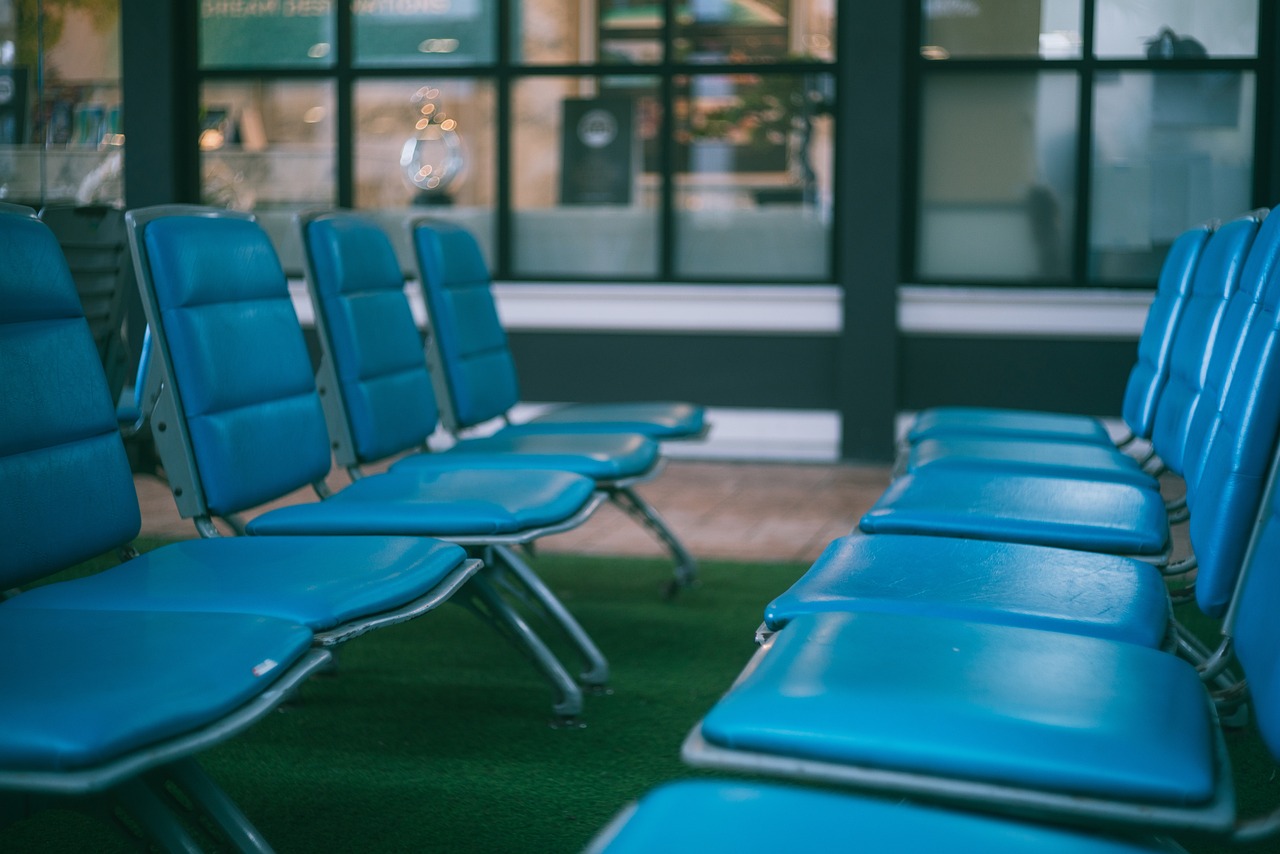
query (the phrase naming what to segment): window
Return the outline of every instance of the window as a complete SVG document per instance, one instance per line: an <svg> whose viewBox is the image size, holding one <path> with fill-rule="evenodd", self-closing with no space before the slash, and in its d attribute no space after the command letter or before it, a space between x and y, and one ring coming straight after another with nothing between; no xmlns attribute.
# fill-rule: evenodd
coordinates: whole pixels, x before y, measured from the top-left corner
<svg viewBox="0 0 1280 854"><path fill-rule="evenodd" d="M120 87L119 4L114 0L81 4L0 0L0 199L37 207L56 202L123 204L123 134Z"/></svg>
<svg viewBox="0 0 1280 854"><path fill-rule="evenodd" d="M1258 61L1259 3L1255 0L1223 0L1211 4L1171 0L921 0L919 67L919 119L914 268L917 280L938 283L1151 286L1172 238L1195 222L1234 215L1250 208L1253 181L1255 96Z"/></svg>
<svg viewBox="0 0 1280 854"><path fill-rule="evenodd" d="M323 0L206 1L200 5L201 144L205 201L258 211L265 221L286 221L290 211L318 204L345 205L376 212L411 266L403 222L424 213L461 222L478 235L498 278L549 281L830 282L834 152L835 0L725 0L662 3L627 0L355 0L349 5ZM298 257L287 229L274 229L287 265Z"/></svg>

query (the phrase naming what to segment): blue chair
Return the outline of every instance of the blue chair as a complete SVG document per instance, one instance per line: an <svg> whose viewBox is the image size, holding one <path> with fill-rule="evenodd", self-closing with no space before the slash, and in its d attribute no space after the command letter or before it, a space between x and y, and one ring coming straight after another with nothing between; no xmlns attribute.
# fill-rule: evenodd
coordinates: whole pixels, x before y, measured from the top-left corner
<svg viewBox="0 0 1280 854"><path fill-rule="evenodd" d="M637 433L661 441L701 438L709 429L702 407L683 402L581 403L558 405L518 425L510 420L510 411L520 400L516 367L493 298L489 271L473 235L457 225L421 218L410 225L428 319L427 357L445 428L455 434L498 419L505 425L497 432L506 441L531 433L548 434ZM674 556L677 585L688 585L696 576L696 561L664 520L629 486L619 486L610 492L611 500L655 535Z"/></svg>
<svg viewBox="0 0 1280 854"><path fill-rule="evenodd" d="M205 537L221 535L214 518L230 519L232 527L254 537L338 536L434 536L468 547L478 556L495 545L519 544L578 524L601 502L590 479L564 472L483 470L382 474L362 478L332 493L324 480L331 466L330 445L310 361L284 275L268 237L252 217L188 205L131 210L126 218L145 309L154 338L152 365L160 392L149 421L179 510ZM573 720L582 709L582 690L503 592L495 568L482 567L460 591L463 600L524 649L556 692L553 711L561 720ZM310 485L323 500L274 507L245 522L238 515Z"/></svg>
<svg viewBox="0 0 1280 854"><path fill-rule="evenodd" d="M619 813L589 844L585 854L645 854L656 851L704 854L753 850L765 843L790 851L911 852L968 851L1004 854L1172 854L1172 849L1160 841L1112 839L1098 834L924 806L900 800L889 801L846 793L751 781L687 780L662 785Z"/></svg>
<svg viewBox="0 0 1280 854"><path fill-rule="evenodd" d="M930 466L973 465L1154 485L1154 478L1144 465L1152 463L1149 445L1157 404L1167 381L1179 325L1196 280L1205 288L1215 289L1225 303L1224 285L1236 279L1250 243L1248 227L1233 226L1211 243L1209 227L1192 228L1178 237L1168 252L1138 347L1138 358L1131 370L1122 406L1123 418L1129 432L1118 446L1101 438L1108 435L1098 420L1082 416L971 408L939 408L922 413L910 433L897 468L908 473ZM1204 347L1184 335L1180 347L1203 351ZM1147 453L1137 457L1128 453L1146 442Z"/></svg>
<svg viewBox="0 0 1280 854"><path fill-rule="evenodd" d="M789 776L1020 814L1102 825L1128 821L1148 829L1230 832L1235 822L1229 773L1197 672L1180 660L1128 645L950 621L861 614L805 617L790 624L685 744L686 758L700 766ZM1253 639L1240 654L1251 685L1260 677L1270 697L1254 703L1269 743L1276 744L1274 632L1258 647ZM1261 602L1248 614L1263 620L1268 607Z"/></svg>
<svg viewBox="0 0 1280 854"><path fill-rule="evenodd" d="M908 447L927 440L982 437L1000 439L1081 442L1109 450L1117 444L1124 448L1138 439L1149 438L1154 410L1168 377L1170 354L1201 254L1216 225L1207 224L1188 230L1175 239L1166 255L1157 284L1156 294L1148 313L1140 338L1137 359L1128 378L1122 408L1123 417L1129 433L1115 442L1097 418L1070 414L1022 410L956 406L935 407L919 413L910 426L905 437Z"/></svg>
<svg viewBox="0 0 1280 854"><path fill-rule="evenodd" d="M128 356L123 335L126 297L134 288L126 237L123 211L112 206L58 204L44 207L37 214L57 238L74 281L101 359L113 400L120 400L127 382Z"/></svg>
<svg viewBox="0 0 1280 854"><path fill-rule="evenodd" d="M440 422L421 340L404 288L404 281L394 249L384 231L364 217L344 211L303 214L299 222L321 353L318 377L337 464L358 475L361 467L408 451L423 450ZM459 439L445 451L416 453L403 458L392 467L393 472L484 468L555 468L591 477L610 500L626 512L644 503L632 487L657 476L662 465L657 442L639 434L609 433L561 434L502 431L495 435ZM677 576L671 590L693 583L694 563L678 550ZM507 549L504 560L516 567L519 560ZM640 518L657 517L648 507Z"/></svg>
<svg viewBox="0 0 1280 854"><path fill-rule="evenodd" d="M836 611L883 611L922 614L1057 630L1154 646L1178 646L1193 661L1216 657L1170 620L1166 584L1153 567L1117 556L968 538L856 533L834 542L805 575L766 608L764 632L776 631L800 614ZM1229 458L1268 452L1278 417L1251 401L1257 389L1268 387L1274 363L1262 355L1273 334L1261 299L1271 291L1269 268L1276 258L1273 231L1280 220L1270 220L1244 265L1247 288L1237 287L1239 262L1223 265L1219 259L1236 257L1237 251L1221 252L1224 239L1233 247L1249 245L1249 221L1230 223L1213 236L1196 275L1195 319L1180 331L1180 348L1170 360L1192 363L1212 361L1193 348L1204 346L1187 330L1209 325L1223 328L1213 365L1204 372L1214 406L1200 408L1200 423L1188 424L1189 437L1196 437L1192 458L1199 460L1211 444L1219 459L1189 485L1189 498L1210 489L1226 492L1201 506L1191 541L1200 572L1195 584L1179 593L1195 593L1204 612L1220 617L1236 582L1253 519L1256 489L1225 486L1236 471L1259 477L1266 463L1255 458L1246 464ZM1234 400L1229 405L1216 384L1237 373L1242 375L1234 385ZM1218 283L1208 274L1216 266L1224 271ZM1173 573L1195 563L1182 562L1168 569ZM1225 434L1220 430L1223 418L1231 422Z"/></svg>
<svg viewBox="0 0 1280 854"><path fill-rule="evenodd" d="M933 534L1049 545L1166 560L1169 521L1156 490L1099 481L959 467L939 471L926 469L896 480L858 524L866 533ZM1213 332L1197 339L1208 343L1206 352L1175 349L1170 378L1157 410L1153 446L1168 467L1188 480L1187 506L1191 508L1199 472L1184 470L1184 461L1203 460L1217 439L1222 407L1233 406L1259 422L1243 436L1255 451L1232 457L1230 470L1212 474L1232 481L1239 488L1231 502L1209 512L1241 543L1252 522L1263 474L1256 466L1271 453L1268 432L1275 429L1266 408L1252 405L1269 369L1270 353L1260 346L1253 349L1254 360L1240 360L1240 343L1250 332L1266 289L1277 287L1271 274L1280 245L1280 226L1268 219L1264 236L1253 241L1238 284L1226 302L1210 300L1210 310L1199 312L1190 304L1180 326L1179 339L1197 324L1212 325ZM1184 395L1180 366L1188 365L1187 373L1205 378L1196 387L1212 389L1206 395L1189 387ZM1246 219L1220 227L1214 239L1237 223L1249 229ZM1265 338L1273 334L1263 328L1257 334ZM1202 407L1204 418L1194 415Z"/></svg>
<svg viewBox="0 0 1280 854"><path fill-rule="evenodd" d="M1253 823L1236 816L1230 769L1210 696L1197 669L1182 659L1136 645L1060 633L913 615L866 612L800 615L773 636L726 695L695 728L684 745L685 759L699 766L805 779L1037 818L1166 833L1195 831L1246 839L1280 830L1275 814ZM1274 609L1280 590L1280 499L1272 470L1263 513L1223 627L1249 686L1253 715L1271 753L1280 758L1280 665Z"/></svg>
<svg viewBox="0 0 1280 854"><path fill-rule="evenodd" d="M3 204L0 213L0 361L0 533L8 548L0 569L0 601L0 646L9 651L0 662L0 813L10 815L45 805L105 804L126 811L151 840L170 850L196 850L197 842L162 793L167 786L181 792L238 850L266 850L248 818L200 769L193 754L228 739L271 711L305 678L328 660L328 652L312 648L313 633L295 620L246 611L231 613L183 613L139 607L115 610L27 609L20 586L42 581L70 565L125 544L138 530L140 519L103 369L67 267L53 236L30 209Z"/></svg>
<svg viewBox="0 0 1280 854"><path fill-rule="evenodd" d="M490 273L474 237L462 227L424 217L410 224L431 330L428 354L435 360L444 420L449 430L458 431L507 415L520 400L516 368L492 297ZM516 426L520 431L557 433L614 432L639 433L661 440L681 440L702 437L708 428L702 407L682 402L563 404Z"/></svg>

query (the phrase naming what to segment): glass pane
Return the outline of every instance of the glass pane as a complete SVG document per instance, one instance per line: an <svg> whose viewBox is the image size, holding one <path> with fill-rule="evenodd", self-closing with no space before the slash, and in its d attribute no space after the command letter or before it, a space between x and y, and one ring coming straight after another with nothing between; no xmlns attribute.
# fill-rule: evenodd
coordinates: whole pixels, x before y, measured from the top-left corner
<svg viewBox="0 0 1280 854"><path fill-rule="evenodd" d="M662 2L630 2L626 0L598 0L598 14L597 19L600 61L606 63L629 64L649 64L661 61L663 54L663 29L665 21L665 14Z"/></svg>
<svg viewBox="0 0 1280 854"><path fill-rule="evenodd" d="M334 5L332 0L201 0L200 6L199 55L201 68L294 68L328 66L334 62Z"/></svg>
<svg viewBox="0 0 1280 854"><path fill-rule="evenodd" d="M1117 0L1099 0L1096 14L1095 51L1099 57L1196 58L1211 57L1247 57L1257 55L1258 19L1258 0Z"/></svg>
<svg viewBox="0 0 1280 854"><path fill-rule="evenodd" d="M462 77L432 81L397 79L359 82L355 90L355 206L374 212L395 244L404 270L414 276L415 264L405 223L425 213L455 221L472 231L492 262L495 165L494 92L492 83Z"/></svg>
<svg viewBox="0 0 1280 854"><path fill-rule="evenodd" d="M519 80L513 92L513 149L514 269L519 275L619 279L655 276L659 270L657 201L658 181L654 174L643 174L642 138L656 138L660 123L656 99L657 83L653 78L555 78Z"/></svg>
<svg viewBox="0 0 1280 854"><path fill-rule="evenodd" d="M924 80L920 193L916 271L923 279L1025 282L1066 279L1071 273L1069 251L1075 206L1074 189L1076 153L1078 79L1073 73L1045 72L934 77Z"/></svg>
<svg viewBox="0 0 1280 854"><path fill-rule="evenodd" d="M485 0L358 0L352 3L355 60L358 65L369 67L487 64L495 60L496 4Z"/></svg>
<svg viewBox="0 0 1280 854"><path fill-rule="evenodd" d="M572 64L596 62L600 53L601 34L597 31L595 3L590 0L520 0L517 25L512 28L515 61L530 64Z"/></svg>
<svg viewBox="0 0 1280 854"><path fill-rule="evenodd" d="M803 57L829 59L834 58L835 3L829 0L693 0L678 9L673 44L676 57L682 61L729 62L769 62Z"/></svg>
<svg viewBox="0 0 1280 854"><path fill-rule="evenodd" d="M118 3L106 3L95 9L66 8L60 16L45 16L39 28L34 5L21 15L9 3L0 8L0 198L36 206L55 201L97 202L123 205L123 160Z"/></svg>
<svg viewBox="0 0 1280 854"><path fill-rule="evenodd" d="M929 59L946 59L954 57L1009 57L1078 58L1081 54L1082 0L1041 0L1037 3L1026 0L922 0L922 29L921 54Z"/></svg>
<svg viewBox="0 0 1280 854"><path fill-rule="evenodd" d="M676 273L682 277L728 280L771 280L825 281L831 277L830 222L834 140L831 106L834 98L834 80L827 74L791 75L702 75L677 79L676 127L677 209Z"/></svg>
<svg viewBox="0 0 1280 854"><path fill-rule="evenodd" d="M1090 245L1090 276L1102 280L1154 280L1168 246L1179 232L1206 219L1230 217L1249 209L1253 156L1255 81L1252 72L1136 72L1100 75L1096 83Z"/></svg>
<svg viewBox="0 0 1280 854"><path fill-rule="evenodd" d="M301 265L291 219L296 210L335 204L335 131L333 87L328 83L246 81L204 84L201 91L201 124L202 200L207 204L241 210L254 210L275 241L287 270L296 271Z"/></svg>

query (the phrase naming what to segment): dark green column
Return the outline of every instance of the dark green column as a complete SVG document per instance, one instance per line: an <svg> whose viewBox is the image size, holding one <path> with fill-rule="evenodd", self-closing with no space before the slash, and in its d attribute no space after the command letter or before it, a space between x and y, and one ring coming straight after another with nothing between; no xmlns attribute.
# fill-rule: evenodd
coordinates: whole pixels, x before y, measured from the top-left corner
<svg viewBox="0 0 1280 854"><path fill-rule="evenodd" d="M897 290L902 274L901 252L903 211L904 123L908 4L895 2L842 6L837 29L841 68L838 90L838 169L835 183L840 204L835 233L837 277L844 295L843 332L838 351L836 402L842 419L841 457L852 460L887 461L892 457L894 420L898 407L898 371Z"/></svg>
<svg viewBox="0 0 1280 854"><path fill-rule="evenodd" d="M196 77L196 3L149 0L121 0L122 101L125 138L125 199L130 208L166 203L195 202L199 200L199 155L197 146L199 98Z"/></svg>

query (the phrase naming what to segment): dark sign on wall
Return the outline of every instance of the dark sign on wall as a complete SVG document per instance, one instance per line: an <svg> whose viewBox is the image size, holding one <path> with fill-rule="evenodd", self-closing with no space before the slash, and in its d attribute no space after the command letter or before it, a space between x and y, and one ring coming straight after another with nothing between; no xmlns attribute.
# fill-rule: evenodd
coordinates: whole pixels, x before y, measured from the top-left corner
<svg viewBox="0 0 1280 854"><path fill-rule="evenodd" d="M564 205L630 204L634 172L633 101L627 97L565 99L563 106L560 203Z"/></svg>

